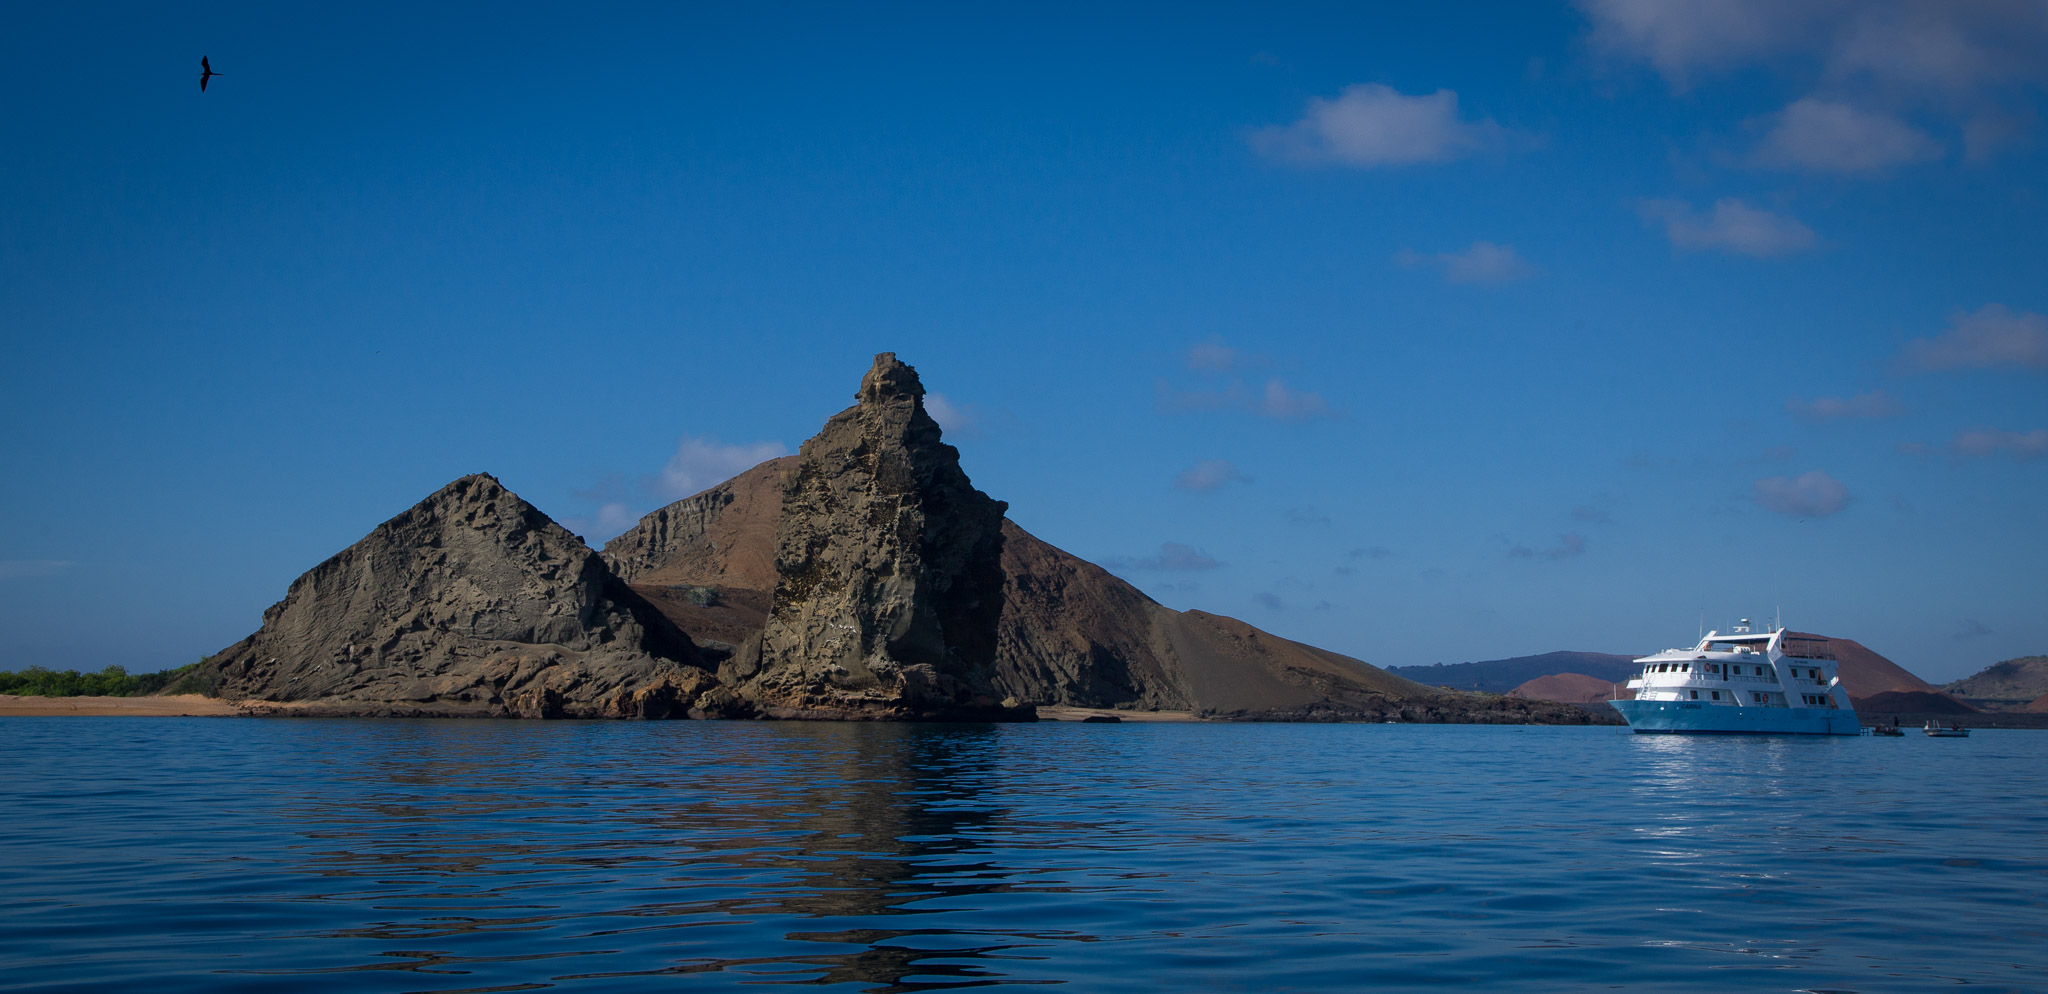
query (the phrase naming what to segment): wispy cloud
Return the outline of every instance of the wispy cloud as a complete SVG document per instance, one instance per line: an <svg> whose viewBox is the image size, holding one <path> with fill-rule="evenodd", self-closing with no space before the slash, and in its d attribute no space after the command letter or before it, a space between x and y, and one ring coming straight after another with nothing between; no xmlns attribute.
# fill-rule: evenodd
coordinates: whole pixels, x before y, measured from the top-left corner
<svg viewBox="0 0 2048 994"><path fill-rule="evenodd" d="M1159 555L1132 558L1124 557L1113 557L1105 560L1102 565L1112 571L1182 572L1213 570L1228 565L1191 546L1176 542L1164 542L1161 546Z"/></svg>
<svg viewBox="0 0 2048 994"><path fill-rule="evenodd" d="M1294 390L1278 377L1267 380L1255 410L1260 416L1278 420L1301 421L1335 417L1336 413L1320 394L1308 391Z"/></svg>
<svg viewBox="0 0 2048 994"><path fill-rule="evenodd" d="M1267 380L1261 389L1250 389L1241 381L1234 381L1220 388L1178 389L1163 379L1156 384L1157 407L1164 413L1234 410L1282 421L1303 421L1338 417L1337 411L1318 393L1290 388L1283 379L1275 377Z"/></svg>
<svg viewBox="0 0 2048 994"><path fill-rule="evenodd" d="M1965 641L1972 640L1993 634L1993 630L1975 618L1962 619L1953 637L1957 641Z"/></svg>
<svg viewBox="0 0 2048 994"><path fill-rule="evenodd" d="M1271 611L1279 611L1284 609L1284 604L1281 598L1270 592L1260 592L1252 596L1252 601Z"/></svg>
<svg viewBox="0 0 2048 994"><path fill-rule="evenodd" d="M1958 312L1951 316L1949 327L1933 338L1914 339L1906 345L1901 360L1909 369L1935 370L2008 367L2048 370L2048 316L2032 312L2014 312L2001 304L1990 303L1972 313Z"/></svg>
<svg viewBox="0 0 2048 994"><path fill-rule="evenodd" d="M1801 518L1830 516L1843 510L1850 501L1846 486L1822 470L1813 469L1797 477L1772 477L1755 480L1751 497L1757 505L1773 512Z"/></svg>
<svg viewBox="0 0 2048 994"><path fill-rule="evenodd" d="M1838 173L1874 172L1896 166L1940 159L1945 154L1941 144L1921 130L1892 115L1858 109L1848 104L1808 96L1791 104L1767 120L1769 130L1751 158L1754 164L1767 167Z"/></svg>
<svg viewBox="0 0 2048 994"><path fill-rule="evenodd" d="M1513 247L1484 241L1477 241L1461 252L1423 254L1404 248L1393 256L1394 262L1405 268L1427 267L1438 271L1446 282L1457 284L1501 284L1527 279L1537 274L1540 269L1519 256Z"/></svg>
<svg viewBox="0 0 2048 994"><path fill-rule="evenodd" d="M1230 373L1265 364L1263 358L1250 355L1235 347L1228 345L1221 336L1212 336L1208 339L1188 348L1182 354L1183 361L1190 370L1206 373Z"/></svg>
<svg viewBox="0 0 2048 994"><path fill-rule="evenodd" d="M1559 535L1557 544L1546 549L1537 550L1518 544L1510 546L1507 554L1510 558L1525 559L1533 559L1540 558L1553 561L1560 561L1579 557L1585 553L1587 542L1583 535L1575 532L1568 532Z"/></svg>
<svg viewBox="0 0 2048 994"><path fill-rule="evenodd" d="M1668 239L1676 248L1691 250L1713 250L1759 257L1782 256L1813 248L1817 242L1814 231L1795 219L1750 206L1737 198L1721 198L1703 215L1682 201L1666 199L1646 200L1638 205L1639 214L1645 221L1662 224Z"/></svg>
<svg viewBox="0 0 2048 994"><path fill-rule="evenodd" d="M2019 459L2032 459L2048 455L2048 429L2038 429L2025 432L1983 428L1960 431L1952 441L1951 447L1957 455L1980 458L2003 453Z"/></svg>
<svg viewBox="0 0 2048 994"><path fill-rule="evenodd" d="M74 565L71 561L51 560L0 560L0 580L34 578L52 576L70 568Z"/></svg>
<svg viewBox="0 0 2048 994"><path fill-rule="evenodd" d="M709 438L685 437L679 443L676 451L659 474L643 479L643 487L653 496L667 501L693 495L724 481L762 462L788 454L787 448L779 442L761 442L743 445L723 445Z"/></svg>
<svg viewBox="0 0 2048 994"><path fill-rule="evenodd" d="M956 403L943 394L934 392L924 395L923 404L926 411L940 426L943 432L958 436L974 437L979 435L982 418L977 405Z"/></svg>
<svg viewBox="0 0 2048 994"><path fill-rule="evenodd" d="M1353 548L1345 554L1347 559L1355 561L1370 559L1379 560L1391 557L1393 553L1388 547L1372 546Z"/></svg>
<svg viewBox="0 0 2048 994"><path fill-rule="evenodd" d="M1785 402L1787 412L1798 417L1812 420L1873 419L1897 416L1904 412L1904 406L1881 389L1848 397L1817 397L1810 401L1794 397Z"/></svg>
<svg viewBox="0 0 2048 994"><path fill-rule="evenodd" d="M1222 459L1208 459L1199 462L1176 476L1174 483L1176 489L1197 493L1208 493L1216 491L1232 483L1247 483L1251 480L1241 473L1230 461Z"/></svg>
<svg viewBox="0 0 2048 994"><path fill-rule="evenodd" d="M1298 163L1339 165L1368 168L1453 160L1498 142L1505 131L1490 120L1467 120L1460 117L1457 93L1442 89L1430 94L1406 95L1382 84L1358 84L1347 87L1335 98L1311 98L1300 119L1292 124L1259 129L1249 136L1253 148L1271 158Z"/></svg>
<svg viewBox="0 0 2048 994"><path fill-rule="evenodd" d="M1571 518L1576 521L1601 524L1611 523L1612 519L1608 511L1600 508L1587 505L1580 505L1573 508L1570 513Z"/></svg>
<svg viewBox="0 0 2048 994"><path fill-rule="evenodd" d="M1930 86L1958 95L2043 74L2038 54L2048 41L2048 22L2036 4L2024 2L1920 2L1916 0L1718 0L1712 3L1673 3L1666 0L1576 0L1592 24L1594 45L1616 55L1645 60L1676 87L1684 89L1701 75L1790 60L1814 65L1822 78L1838 85L1862 85L1876 92L1911 93Z"/></svg>

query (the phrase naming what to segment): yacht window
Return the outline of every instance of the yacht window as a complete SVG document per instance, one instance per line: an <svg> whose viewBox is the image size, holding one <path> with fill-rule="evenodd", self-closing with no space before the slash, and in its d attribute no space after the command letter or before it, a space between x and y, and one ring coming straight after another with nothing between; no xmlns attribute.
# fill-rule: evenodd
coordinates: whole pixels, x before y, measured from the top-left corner
<svg viewBox="0 0 2048 994"><path fill-rule="evenodd" d="M1721 699L1721 692L1717 690L1711 692L1712 696L1712 699L1717 701Z"/></svg>
<svg viewBox="0 0 2048 994"><path fill-rule="evenodd" d="M1690 693L1690 699L1697 700L1699 695L1697 690L1691 690Z"/></svg>

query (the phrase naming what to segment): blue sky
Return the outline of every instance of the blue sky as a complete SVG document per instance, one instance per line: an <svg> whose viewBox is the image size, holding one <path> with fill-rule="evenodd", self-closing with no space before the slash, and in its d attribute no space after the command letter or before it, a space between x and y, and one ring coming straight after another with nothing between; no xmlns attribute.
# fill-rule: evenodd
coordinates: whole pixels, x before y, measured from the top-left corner
<svg viewBox="0 0 2048 994"><path fill-rule="evenodd" d="M0 41L16 82L0 113L0 427L0 664L151 669L189 661L246 635L294 577L457 475L485 470L595 542L636 515L799 443L849 400L871 354L891 349L919 368L970 475L1039 537L1112 567L1168 605L1216 611L1389 666L1558 650L1652 651L1747 613L1861 641L1936 681L2048 646L2048 123L2048 10L2038 3L1738 2L1684 8L1640 0L1465 7L799 7L352 6L340 14L263 7L25 7ZM197 91L198 56L224 75Z"/></svg>

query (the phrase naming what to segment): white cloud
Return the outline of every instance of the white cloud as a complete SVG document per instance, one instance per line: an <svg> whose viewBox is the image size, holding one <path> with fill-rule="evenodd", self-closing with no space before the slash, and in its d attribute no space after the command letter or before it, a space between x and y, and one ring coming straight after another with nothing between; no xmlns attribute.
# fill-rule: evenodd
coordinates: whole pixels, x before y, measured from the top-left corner
<svg viewBox="0 0 2048 994"><path fill-rule="evenodd" d="M1837 513L1845 508L1850 499L1846 487L1823 470L1815 469L1796 477L1772 477L1755 480L1753 487L1753 500L1764 509L1791 516L1804 517L1824 517Z"/></svg>
<svg viewBox="0 0 2048 994"><path fill-rule="evenodd" d="M1227 565L1184 543L1166 542L1161 545L1160 555L1135 558L1114 557L1103 561L1105 568L1113 570L1177 572L1211 570Z"/></svg>
<svg viewBox="0 0 2048 994"><path fill-rule="evenodd" d="M1703 215L1684 202L1673 200L1645 200L1639 206L1639 213L1645 220L1663 223L1667 237L1674 246L1683 249L1702 250L1711 249L1760 257L1780 256L1812 248L1817 240L1813 231L1796 219L1749 206L1737 198L1722 198L1716 201L1711 211Z"/></svg>
<svg viewBox="0 0 2048 994"><path fill-rule="evenodd" d="M48 560L0 560L0 580L44 577L54 575L71 567L74 564L68 561Z"/></svg>
<svg viewBox="0 0 2048 994"><path fill-rule="evenodd" d="M1666 0L1578 0L1578 5L1593 24L1593 43L1611 52L1645 59L1676 87L1685 88L1699 70L1721 68L1784 51L1811 40L1826 12L1820 8L1842 6L1837 3L1801 2L1797 0L1718 0L1702 3L1683 3Z"/></svg>
<svg viewBox="0 0 2048 994"><path fill-rule="evenodd" d="M2048 38L2048 8L2028 0L1723 0L1686 4L1669 0L1577 0L1592 25L1592 42L1610 53L1646 61L1675 86L1685 88L1701 73L1785 61L1817 66L1822 77L1841 85L1861 83L1882 89L1903 90L1932 86L1957 93L2043 73L2038 54Z"/></svg>
<svg viewBox="0 0 2048 994"><path fill-rule="evenodd" d="M1958 94L2018 78L2041 76L2043 50L2048 47L2048 8L2037 2L1996 0L1891 0L1847 5L1847 17L1830 25L1823 59L1829 76L1839 80L1865 79L1896 88L1936 87Z"/></svg>
<svg viewBox="0 0 2048 994"><path fill-rule="evenodd" d="M1276 611L1284 609L1284 602L1275 594L1268 592L1261 592L1252 597L1252 601L1269 610Z"/></svg>
<svg viewBox="0 0 2048 994"><path fill-rule="evenodd" d="M979 407L971 404L957 404L941 393L932 392L924 395L923 404L926 411L940 426L942 431L971 437L979 434L981 419Z"/></svg>
<svg viewBox="0 0 2048 994"><path fill-rule="evenodd" d="M1290 389L1279 377L1268 380L1256 409L1261 416L1281 420L1307 420L1334 417L1336 413L1318 393Z"/></svg>
<svg viewBox="0 0 2048 994"><path fill-rule="evenodd" d="M2031 312L2014 313L2002 304L1986 304L1974 313L1958 312L1951 317L1950 326L1935 338L1911 340L1904 348L1904 361L1909 367L1926 370L2012 366L2036 369L2048 368L2048 316Z"/></svg>
<svg viewBox="0 0 2048 994"><path fill-rule="evenodd" d="M1184 359L1190 369L1200 372L1229 372L1237 369L1243 358L1239 350L1225 344L1221 336L1213 336L1206 341L1191 347L1184 352Z"/></svg>
<svg viewBox="0 0 2048 994"><path fill-rule="evenodd" d="M1786 406L1788 413L1811 420L1868 419L1891 417L1903 413L1905 407L1881 389L1849 397L1818 397L1809 402L1799 398L1788 399Z"/></svg>
<svg viewBox="0 0 2048 994"><path fill-rule="evenodd" d="M1448 283L1483 283L1494 284L1518 281L1535 275L1539 270L1518 255L1513 247L1484 241L1475 241L1469 248L1461 252L1425 255L1404 249L1394 255L1396 264L1409 268L1426 265L1439 270Z"/></svg>
<svg viewBox="0 0 2048 994"><path fill-rule="evenodd" d="M1260 391L1251 391L1240 381L1233 381L1221 389L1178 390L1162 379L1156 385L1156 404L1164 413L1182 413L1194 411L1233 410L1244 411L1275 420L1300 421L1338 417L1337 411L1317 393L1289 388L1281 378L1270 378Z"/></svg>
<svg viewBox="0 0 2048 994"><path fill-rule="evenodd" d="M1811 97L1797 100L1770 118L1770 130L1752 157L1755 164L1772 167L1841 173L1868 172L1905 164L1935 160L1944 156L1944 148L1929 135L1892 115L1862 110L1847 104Z"/></svg>
<svg viewBox="0 0 2048 994"><path fill-rule="evenodd" d="M680 441L676 452L658 475L644 479L643 484L651 494L667 501L693 495L724 481L762 462L788 454L788 450L780 442L760 442L747 445L722 445L708 438L686 437Z"/></svg>
<svg viewBox="0 0 2048 994"><path fill-rule="evenodd" d="M1675 88L1685 90L1705 76L1762 68L1784 78L1806 81L1831 100L1852 98L1865 107L1908 108L1968 125L1966 153L1975 160L1990 154L2028 123L2026 113L1992 124L2010 109L2031 107L2048 65L2048 5L2035 0L1627 0L1575 0L1590 22L1593 46L1612 55L1649 64ZM1829 147L1824 136L1787 134L1784 147L1765 146L1783 165L1837 171L1853 171L1936 157L1932 139L1891 118L1891 127L1847 126L1841 146Z"/></svg>
<svg viewBox="0 0 2048 994"><path fill-rule="evenodd" d="M1231 462L1221 459L1207 459L1200 462L1176 476L1174 486L1178 489L1199 493L1214 492L1233 482L1251 482Z"/></svg>
<svg viewBox="0 0 2048 994"><path fill-rule="evenodd" d="M629 506L623 503L614 502L601 505L594 516L593 521L594 531L600 534L616 534L637 523L639 516L635 514Z"/></svg>
<svg viewBox="0 0 2048 994"><path fill-rule="evenodd" d="M1359 84L1346 87L1336 99L1311 98L1300 120L1290 125L1261 128L1249 137L1254 148L1266 156L1294 162L1371 167L1442 161L1458 158L1498 141L1504 131L1489 120L1461 121L1456 92L1441 89L1432 94L1409 96L1381 84Z"/></svg>
<svg viewBox="0 0 2048 994"><path fill-rule="evenodd" d="M2024 432L1979 428L1959 432L1952 442L1953 450L1960 455L1972 457L1985 457L2001 452L2023 459L2039 458L2048 454L2048 428Z"/></svg>

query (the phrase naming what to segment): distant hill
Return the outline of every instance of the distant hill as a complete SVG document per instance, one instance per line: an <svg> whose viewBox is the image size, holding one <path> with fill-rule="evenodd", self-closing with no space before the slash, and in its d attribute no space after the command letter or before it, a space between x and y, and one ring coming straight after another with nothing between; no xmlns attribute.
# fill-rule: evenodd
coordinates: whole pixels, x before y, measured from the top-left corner
<svg viewBox="0 0 2048 994"><path fill-rule="evenodd" d="M1954 696L1967 699L2023 702L2032 700L2048 693L2048 656L2034 655L2006 660L1992 665L1967 678L1946 685L1943 690Z"/></svg>
<svg viewBox="0 0 2048 994"><path fill-rule="evenodd" d="M1576 651L1555 651L1543 654L1474 662L1386 667L1389 672L1429 686L1447 686L1459 690L1475 690L1502 695L1540 677L1562 674L1575 674L1610 682L1624 682L1640 669L1632 661L1640 656Z"/></svg>
<svg viewBox="0 0 2048 994"><path fill-rule="evenodd" d="M1388 671L1422 684L1503 694L1520 691L1519 696L1552 700L1577 700L1576 696L1549 696L1554 693L1573 695L1593 692L1591 683L1529 686L1540 678L1570 676L1623 684L1638 671L1633 656L1586 652L1559 651L1536 655L1476 662L1422 666L1388 667ZM1822 651L1838 660L1838 673L1844 686L1861 711L1864 699L1887 693L1936 695L1937 688L1854 640L1801 632L1786 632L1786 640L1805 640L1807 651ZM2011 695L2022 700L2034 696Z"/></svg>
<svg viewBox="0 0 2048 994"><path fill-rule="evenodd" d="M1622 681L1613 681L1576 673L1565 673L1540 677L1520 685L1508 693L1514 696L1571 703L1593 704L1615 699L1622 690L1616 685Z"/></svg>

